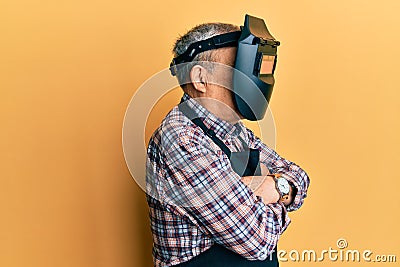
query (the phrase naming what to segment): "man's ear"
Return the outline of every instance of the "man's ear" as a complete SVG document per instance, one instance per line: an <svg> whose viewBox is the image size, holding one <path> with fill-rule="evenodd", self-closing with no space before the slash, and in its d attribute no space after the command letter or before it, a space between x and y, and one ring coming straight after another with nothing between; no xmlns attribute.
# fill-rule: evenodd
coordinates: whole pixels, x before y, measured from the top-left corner
<svg viewBox="0 0 400 267"><path fill-rule="evenodd" d="M206 93L207 85L208 83L207 70L203 67L199 65L194 65L196 66L193 66L190 72L190 79L193 86L197 91L204 93Z"/></svg>

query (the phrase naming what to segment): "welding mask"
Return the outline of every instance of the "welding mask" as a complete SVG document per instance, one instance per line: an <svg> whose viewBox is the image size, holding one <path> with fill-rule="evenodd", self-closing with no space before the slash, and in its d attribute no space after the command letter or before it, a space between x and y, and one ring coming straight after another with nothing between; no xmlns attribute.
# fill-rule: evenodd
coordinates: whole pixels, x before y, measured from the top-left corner
<svg viewBox="0 0 400 267"><path fill-rule="evenodd" d="M277 59L277 48L280 44L269 32L265 23L262 19L247 15L246 14L244 23L240 31L227 33L219 35L197 42L191 44L185 52L173 59L170 65L171 74L175 76L179 70L180 66L192 61L196 55L202 52L223 47L237 47L235 63L232 79L232 90L234 94L234 101L237 108L241 115L245 118L252 121L261 120L265 114L272 94L274 83L274 75Z"/></svg>

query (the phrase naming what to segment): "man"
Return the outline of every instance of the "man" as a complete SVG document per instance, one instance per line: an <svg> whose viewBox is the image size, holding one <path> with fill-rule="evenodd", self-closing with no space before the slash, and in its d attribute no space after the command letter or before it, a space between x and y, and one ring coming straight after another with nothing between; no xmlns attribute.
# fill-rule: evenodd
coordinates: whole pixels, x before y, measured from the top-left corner
<svg viewBox="0 0 400 267"><path fill-rule="evenodd" d="M148 147L147 170L147 198L154 244L153 249L154 266L278 266L276 255L276 246L279 238L290 222L287 212L297 210L303 203L309 184L309 177L299 166L283 158L267 146L247 128L242 124L241 119L246 118L257 119L256 113L246 112L238 99L243 99L235 89L235 70L240 69L238 63L240 56L237 36L246 32L246 26L240 31L237 26L220 23L210 23L196 26L176 41L173 51L175 58L171 65L172 73L177 75L184 93L181 104L172 109L152 136ZM259 21L247 16L245 20L252 19L256 26ZM229 43L233 37L234 42Z"/></svg>

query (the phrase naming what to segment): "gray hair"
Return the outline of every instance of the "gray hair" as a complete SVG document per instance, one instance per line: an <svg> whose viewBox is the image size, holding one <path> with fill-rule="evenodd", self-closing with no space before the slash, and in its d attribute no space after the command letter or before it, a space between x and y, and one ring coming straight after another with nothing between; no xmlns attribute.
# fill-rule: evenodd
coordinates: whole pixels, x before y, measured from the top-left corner
<svg viewBox="0 0 400 267"><path fill-rule="evenodd" d="M220 23L205 23L196 26L190 30L185 34L180 36L176 41L174 45L172 50L174 57L176 57L184 53L188 48L192 44L212 37L217 35L240 30L238 26L232 24ZM178 80L182 88L190 80L188 75L192 67L196 64L201 64L210 71L212 71L212 64L204 64L197 61L205 61L214 62L218 60L215 53L215 50L208 50L210 51L205 51L198 54L194 57L192 63L187 64L183 67L179 68L177 75Z"/></svg>

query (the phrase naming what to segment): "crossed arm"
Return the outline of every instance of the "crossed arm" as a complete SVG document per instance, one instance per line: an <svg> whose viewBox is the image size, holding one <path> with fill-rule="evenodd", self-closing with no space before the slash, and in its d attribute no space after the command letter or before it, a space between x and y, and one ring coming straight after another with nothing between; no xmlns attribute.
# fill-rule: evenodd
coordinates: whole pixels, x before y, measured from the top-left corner
<svg viewBox="0 0 400 267"><path fill-rule="evenodd" d="M287 179L291 186L288 200L282 202L288 211L294 211L300 208L304 202L310 182L309 178L305 171L299 166L292 162L285 159L280 156L273 150L264 144L250 129L246 128L249 140L250 146L260 150L260 159L262 176L246 177L242 177L241 181L252 189L254 193L262 198L264 203L274 203L278 202L279 196L273 178L265 175L279 173ZM255 184L254 188L252 188L251 184Z"/></svg>
<svg viewBox="0 0 400 267"><path fill-rule="evenodd" d="M242 177L241 181L247 186L258 196L262 197L264 204L276 203L280 201L280 196L278 191L276 187L276 183L272 176L268 176L270 173L267 167L263 164L261 164L261 176L246 176ZM292 186L291 185L289 193L289 197L283 201L280 202L287 207L291 205L294 199L297 189Z"/></svg>
<svg viewBox="0 0 400 267"><path fill-rule="evenodd" d="M308 183L308 177L302 169L293 163L282 158L274 151L267 147L255 137L249 136L253 147L259 148L261 152L260 158L263 168L263 174L274 173L281 173L292 183L297 192L285 203L278 202L279 195L276 189L274 180L270 176L248 177L239 177L231 168L227 157L207 148L211 145L206 140L186 130L177 138L175 146L168 146L166 157L168 173L174 174L171 178L175 184L179 184L186 204L184 208L193 218L214 241L251 260L261 260L274 249L280 236L290 223L287 211L298 209L301 205L306 194ZM246 184L248 180L256 180L263 179L259 187L252 190ZM201 194L197 194L195 190L200 190ZM211 192L210 198L205 197Z"/></svg>

